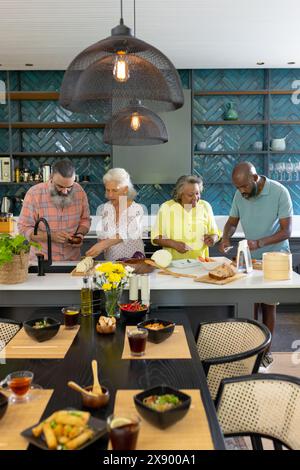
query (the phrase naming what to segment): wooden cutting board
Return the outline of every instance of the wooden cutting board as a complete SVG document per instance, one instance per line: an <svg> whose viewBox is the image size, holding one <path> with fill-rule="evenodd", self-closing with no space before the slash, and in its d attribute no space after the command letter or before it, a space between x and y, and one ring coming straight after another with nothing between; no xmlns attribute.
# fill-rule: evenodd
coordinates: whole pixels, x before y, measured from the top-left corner
<svg viewBox="0 0 300 470"><path fill-rule="evenodd" d="M76 272L76 267L70 272L71 276L79 277L90 276L92 276L94 273L94 267L85 272Z"/></svg>
<svg viewBox="0 0 300 470"><path fill-rule="evenodd" d="M220 285L224 285L233 282L246 276L246 274L242 273L238 273L233 276L226 279L221 280L217 280L212 278L207 275L202 276L195 279L193 280L196 282L201 282L206 283Z"/></svg>

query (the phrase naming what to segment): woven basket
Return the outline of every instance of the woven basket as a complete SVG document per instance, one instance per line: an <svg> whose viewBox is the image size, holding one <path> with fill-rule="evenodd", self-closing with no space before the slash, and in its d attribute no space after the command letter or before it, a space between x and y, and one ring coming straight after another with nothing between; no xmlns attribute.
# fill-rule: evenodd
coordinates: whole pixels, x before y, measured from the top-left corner
<svg viewBox="0 0 300 470"><path fill-rule="evenodd" d="M6 263L0 267L0 284L15 284L24 282L28 279L28 275L29 253L23 253L19 255L14 255L13 260L10 262Z"/></svg>

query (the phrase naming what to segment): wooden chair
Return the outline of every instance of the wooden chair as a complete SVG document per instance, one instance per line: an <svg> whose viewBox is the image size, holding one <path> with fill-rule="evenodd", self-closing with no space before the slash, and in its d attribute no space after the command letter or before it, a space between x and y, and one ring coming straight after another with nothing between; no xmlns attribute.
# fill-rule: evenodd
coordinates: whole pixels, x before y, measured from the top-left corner
<svg viewBox="0 0 300 470"><path fill-rule="evenodd" d="M292 450L300 450L300 379L286 375L272 374L255 374L249 376L230 378L222 380L216 402L217 416L224 436L250 436L253 450L263 450L262 437L271 439L275 450L282 450L283 446Z"/></svg>
<svg viewBox="0 0 300 470"><path fill-rule="evenodd" d="M22 323L11 320L5 319L0 318L0 351L4 348L20 329L22 327Z"/></svg>
<svg viewBox="0 0 300 470"><path fill-rule="evenodd" d="M264 352L271 342L271 334L265 326L253 320L243 319L230 319L225 321L217 321L201 324L197 341L197 349L207 377L208 386L213 400L215 400L221 380L227 377L232 377L251 374L257 372L261 362Z"/></svg>

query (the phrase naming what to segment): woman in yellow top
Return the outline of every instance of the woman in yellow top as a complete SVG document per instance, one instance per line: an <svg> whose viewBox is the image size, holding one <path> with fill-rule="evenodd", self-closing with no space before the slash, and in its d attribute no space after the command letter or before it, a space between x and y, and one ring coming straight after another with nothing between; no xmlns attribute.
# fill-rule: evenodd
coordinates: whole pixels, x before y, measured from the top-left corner
<svg viewBox="0 0 300 470"><path fill-rule="evenodd" d="M154 225L151 231L151 239L152 243L166 249L171 253L174 260L179 259L191 259L199 257L208 257L210 248L219 240L221 233L216 224L211 206L208 202L200 199L203 188L203 183L202 178L192 175L180 177L176 183L173 194L173 199L165 202L160 208Z"/></svg>

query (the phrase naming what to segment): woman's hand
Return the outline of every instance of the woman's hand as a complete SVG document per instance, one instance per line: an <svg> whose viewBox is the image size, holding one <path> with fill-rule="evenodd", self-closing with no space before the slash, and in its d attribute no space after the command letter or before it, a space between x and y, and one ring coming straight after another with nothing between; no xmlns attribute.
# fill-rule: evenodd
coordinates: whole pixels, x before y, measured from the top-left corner
<svg viewBox="0 0 300 470"><path fill-rule="evenodd" d="M182 254L192 250L192 248L186 244L187 243L177 241L173 241L172 244L172 248L179 252L179 253L183 253Z"/></svg>
<svg viewBox="0 0 300 470"><path fill-rule="evenodd" d="M204 244L205 244L209 247L210 247L214 246L216 242L217 242L219 237L215 234L209 235L205 234L207 235L204 235Z"/></svg>
<svg viewBox="0 0 300 470"><path fill-rule="evenodd" d="M102 243L100 242L98 242L89 249L85 254L86 256L90 256L94 258L98 256L104 249Z"/></svg>

